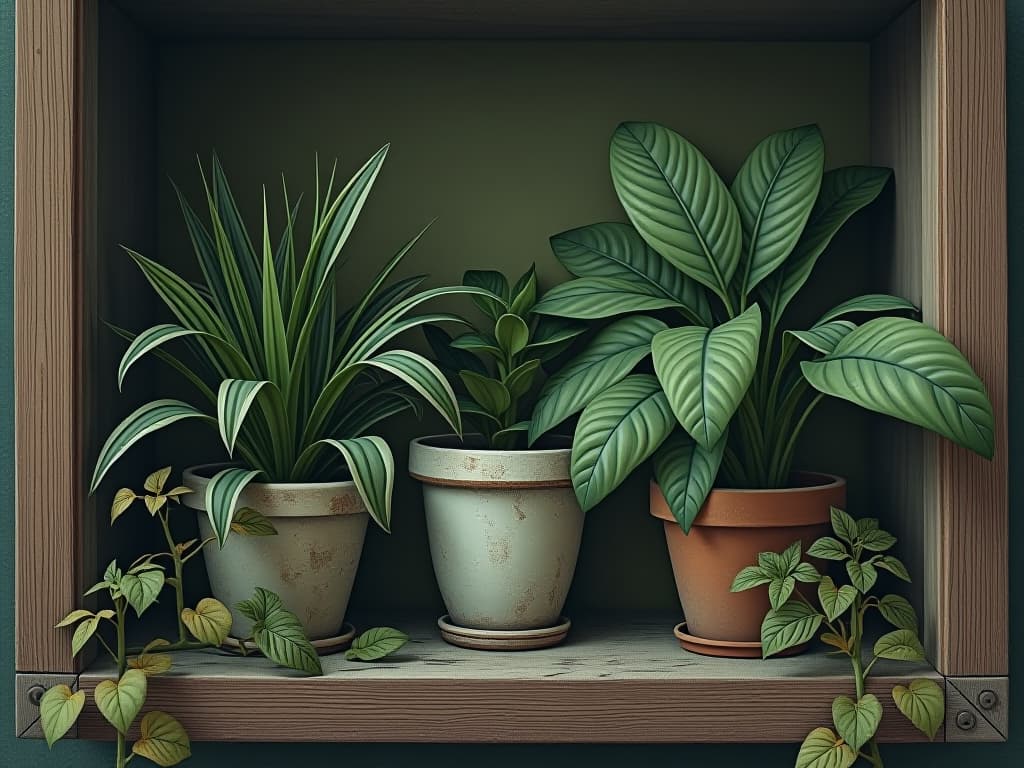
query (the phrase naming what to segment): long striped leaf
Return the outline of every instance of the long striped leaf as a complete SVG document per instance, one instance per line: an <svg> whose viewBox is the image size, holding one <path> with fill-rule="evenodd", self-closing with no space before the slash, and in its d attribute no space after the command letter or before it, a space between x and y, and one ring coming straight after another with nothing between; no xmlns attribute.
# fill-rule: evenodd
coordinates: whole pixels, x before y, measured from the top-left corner
<svg viewBox="0 0 1024 768"><path fill-rule="evenodd" d="M679 134L655 123L622 123L616 130L611 141L610 158L612 180L620 201L638 232L651 247L690 278L708 287L724 299L728 294L729 283L739 263L742 238L739 214L726 186L701 152Z"/></svg>
<svg viewBox="0 0 1024 768"><path fill-rule="evenodd" d="M374 436L365 436L352 439L335 440L331 439L319 441L336 449L343 455L357 489L374 521L386 532L390 533L391 515L391 504L395 470L393 457L389 447L382 438Z"/></svg>
<svg viewBox="0 0 1024 768"><path fill-rule="evenodd" d="M218 156L214 153L212 163L213 195L214 211L218 221L223 227L230 249L235 256L247 297L247 305L251 308L256 307L260 301L261 287L260 263L231 191L229 184Z"/></svg>
<svg viewBox="0 0 1024 768"><path fill-rule="evenodd" d="M903 311L916 312L917 308L914 304L900 297L884 294L866 294L843 302L829 310L815 323L815 327L821 326L842 316L848 314L865 312L872 313L877 313L893 311Z"/></svg>
<svg viewBox="0 0 1024 768"><path fill-rule="evenodd" d="M799 239L818 194L821 183L824 159L824 143L818 126L811 125L773 133L760 142L749 155L737 174L730 190L739 212L743 235L743 249L740 268L737 272L739 289L745 297L766 277L784 263Z"/></svg>
<svg viewBox="0 0 1024 768"><path fill-rule="evenodd" d="M616 321L598 333L574 359L546 382L534 407L528 440L531 445L543 434L586 406L595 396L627 376L638 363L649 354L653 337L668 326L659 320L641 314Z"/></svg>
<svg viewBox="0 0 1024 768"><path fill-rule="evenodd" d="M706 293L699 284L691 280L650 247L632 226L617 222L605 222L570 230L553 236L549 241L557 258L568 271L577 277L591 277L621 279L630 282L652 295L676 300L693 320L706 325L711 323L712 319Z"/></svg>
<svg viewBox="0 0 1024 768"><path fill-rule="evenodd" d="M206 511L221 548L225 546L238 498L244 488L257 476L261 474L261 470L249 470L233 467L219 471L211 480L206 489L205 500Z"/></svg>
<svg viewBox="0 0 1024 768"><path fill-rule="evenodd" d="M469 325L465 319L452 313L433 313L400 319L385 327L378 330L375 334L361 340L358 349L360 357L366 357L375 353L392 339L403 333L419 326L442 322L460 325Z"/></svg>
<svg viewBox="0 0 1024 768"><path fill-rule="evenodd" d="M989 459L994 453L994 420L992 407L983 384L959 350L937 331L911 319L887 317L871 320L846 336L828 356L800 364L803 373L812 386L824 393L847 400L861 406L929 429Z"/></svg>
<svg viewBox="0 0 1024 768"><path fill-rule="evenodd" d="M208 297L204 296L213 306L221 317L226 319L234 332L236 340L241 331L241 327L236 318L227 311L230 304L223 282L219 277L219 267L213 239L177 185L172 182L197 261L205 279L205 286ZM202 295L202 290L197 286L196 291Z"/></svg>
<svg viewBox="0 0 1024 768"><path fill-rule="evenodd" d="M221 384L218 391L217 413L220 434L229 455L233 456L235 443L244 422L261 389L270 383L264 380L258 381L231 379L226 379ZM284 435L276 438L283 439Z"/></svg>
<svg viewBox="0 0 1024 768"><path fill-rule="evenodd" d="M652 356L658 379L664 388L675 416L690 435L706 450L712 450L724 434L732 416L745 395L756 368L761 327L760 307L754 304L739 316L713 329L694 326L667 330L657 334L652 343Z"/></svg>
<svg viewBox="0 0 1024 768"><path fill-rule="evenodd" d="M654 454L654 475L676 520L685 532L689 532L691 525L701 509L714 484L722 459L727 437L722 437L711 450L707 450L693 440L691 436L681 429L676 429Z"/></svg>
<svg viewBox="0 0 1024 768"><path fill-rule="evenodd" d="M462 433L461 420L454 391L442 372L431 362L418 354L403 350L390 350L364 362L369 365L385 371L406 382L453 427L458 434Z"/></svg>
<svg viewBox="0 0 1024 768"><path fill-rule="evenodd" d="M90 494L94 492L111 466L133 445L142 438L160 429L187 418L200 418L213 423L214 419L188 404L178 400L168 399L159 399L143 405L127 417L113 430L101 449L95 467L90 486Z"/></svg>
<svg viewBox="0 0 1024 768"><path fill-rule="evenodd" d="M395 282L382 289L365 310L354 327L350 338L359 339L371 325L384 313L406 298L427 279L425 275L416 275ZM335 334L340 338L354 309L343 313L335 327ZM346 352L349 347L341 347L336 351L334 363L338 363L340 354Z"/></svg>
<svg viewBox="0 0 1024 768"><path fill-rule="evenodd" d="M217 396L196 372L172 355L158 348L151 351L155 356L177 371L197 388L207 401L215 405ZM105 323L114 333L130 342L137 338L137 334L109 323Z"/></svg>
<svg viewBox="0 0 1024 768"><path fill-rule="evenodd" d="M177 338L192 336L201 336L212 345L217 347L223 352L225 360L230 360L237 369L243 369L247 364L235 348L225 340L206 332L190 329L174 324L162 324L152 327L136 335L121 359L118 370L118 388L122 387L124 379L130 367L145 355L167 342Z"/></svg>
<svg viewBox="0 0 1024 768"><path fill-rule="evenodd" d="M584 410L576 430L571 459L571 477L578 500L585 511L591 509L622 483L632 470L655 452L676 426L668 400L654 376L642 374L629 376L598 395Z"/></svg>
<svg viewBox="0 0 1024 768"><path fill-rule="evenodd" d="M580 319L599 319L627 313L670 308L682 308L682 304L674 298L653 295L637 285L634 281L628 281L616 278L578 278L561 284L548 291L534 307L533 311L538 314Z"/></svg>
<svg viewBox="0 0 1024 768"><path fill-rule="evenodd" d="M269 225L265 192L263 202L263 256L262 279L262 299L261 303L264 359L268 378L276 383L281 391L286 391L290 372L290 359L278 277L270 242Z"/></svg>

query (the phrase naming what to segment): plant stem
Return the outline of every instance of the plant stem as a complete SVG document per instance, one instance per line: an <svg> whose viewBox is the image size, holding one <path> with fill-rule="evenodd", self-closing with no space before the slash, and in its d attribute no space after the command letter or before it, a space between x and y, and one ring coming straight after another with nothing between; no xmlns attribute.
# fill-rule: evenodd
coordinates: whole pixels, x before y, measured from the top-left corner
<svg viewBox="0 0 1024 768"><path fill-rule="evenodd" d="M176 601L176 618L178 630L178 643L187 643L186 629L181 618L184 609L183 582L183 560L171 533L168 520L167 508L166 504L159 514L166 541L169 548L169 553L173 560L175 577L176 581L174 586Z"/></svg>
<svg viewBox="0 0 1024 768"><path fill-rule="evenodd" d="M117 645L117 654L116 658L118 670L118 681L123 676L126 670L125 622L126 614L124 597L120 597L115 600ZM118 730L116 746L116 768L124 768L126 761L125 757L126 745L125 735Z"/></svg>

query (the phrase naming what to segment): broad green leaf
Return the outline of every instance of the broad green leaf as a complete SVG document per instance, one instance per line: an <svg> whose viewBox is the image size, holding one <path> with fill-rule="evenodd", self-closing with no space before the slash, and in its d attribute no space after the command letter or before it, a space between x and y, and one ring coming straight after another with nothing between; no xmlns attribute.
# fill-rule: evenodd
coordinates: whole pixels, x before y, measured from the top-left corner
<svg viewBox="0 0 1024 768"><path fill-rule="evenodd" d="M482 288L489 292L499 299L476 295L471 295L471 300L489 317L495 321L509 310L510 290L507 279L499 272L491 270L468 270L463 277L463 284L467 286Z"/></svg>
<svg viewBox="0 0 1024 768"><path fill-rule="evenodd" d="M97 707L106 720L121 734L126 734L141 709L146 697L147 689L147 676L139 669L128 669L117 682L110 680L101 681L94 690L94 697Z"/></svg>
<svg viewBox="0 0 1024 768"><path fill-rule="evenodd" d="M796 582L794 578L790 576L779 578L773 578L768 586L769 601L773 609L780 610L792 595Z"/></svg>
<svg viewBox="0 0 1024 768"><path fill-rule="evenodd" d="M392 499L395 469L393 456L387 442L376 436L363 436L357 438L338 440L327 439L319 442L334 448L343 455L357 489L373 520L386 532L390 532Z"/></svg>
<svg viewBox="0 0 1024 768"><path fill-rule="evenodd" d="M924 650L915 632L907 629L897 629L883 635L876 641L873 650L874 655L881 658L902 661L923 661L925 657Z"/></svg>
<svg viewBox="0 0 1024 768"><path fill-rule="evenodd" d="M912 605L904 597L889 593L880 599L878 607L879 611L885 620L899 629L905 629L916 633L918 625L918 618Z"/></svg>
<svg viewBox="0 0 1024 768"><path fill-rule="evenodd" d="M770 575L774 578L781 578L788 574L788 564L781 554L773 552L763 552L758 554L758 564Z"/></svg>
<svg viewBox="0 0 1024 768"><path fill-rule="evenodd" d="M805 583L819 583L822 577L814 566L808 562L799 563L792 572L792 576L798 581Z"/></svg>
<svg viewBox="0 0 1024 768"><path fill-rule="evenodd" d="M225 379L220 385L218 392L217 414L221 438L230 456L234 453L235 442L249 411L263 387L271 383L267 381L251 381L235 379Z"/></svg>
<svg viewBox="0 0 1024 768"><path fill-rule="evenodd" d="M143 716L140 726L140 738L132 745L132 753L147 758L162 768L169 768L191 757L190 741L181 723L166 713L158 711L152 711Z"/></svg>
<svg viewBox="0 0 1024 768"><path fill-rule="evenodd" d="M800 367L810 384L821 392L847 400L861 406L929 429L987 458L994 453L994 417L985 388L959 350L935 330L908 318L874 318L845 337L830 354L817 360L803 362Z"/></svg>
<svg viewBox="0 0 1024 768"><path fill-rule="evenodd" d="M529 422L522 421L494 432L493 438L495 442L503 438L510 438L519 434L527 431L529 426Z"/></svg>
<svg viewBox="0 0 1024 768"><path fill-rule="evenodd" d="M823 354L830 354L840 341L857 327L854 323L843 320L834 320L803 331L786 331L785 333L790 335L809 347Z"/></svg>
<svg viewBox="0 0 1024 768"><path fill-rule="evenodd" d="M705 449L683 430L676 428L654 454L654 476L676 520L687 534L694 520L699 513L714 484L722 459L727 439L724 435L711 450Z"/></svg>
<svg viewBox="0 0 1024 768"><path fill-rule="evenodd" d="M873 694L867 693L855 702L848 696L839 696L833 701L832 708L833 721L839 734L856 752L873 737L881 721L883 712L881 704Z"/></svg>
<svg viewBox="0 0 1024 768"><path fill-rule="evenodd" d="M739 214L726 186L707 160L696 147L674 131L654 123L623 123L618 126L611 141L610 158L612 180L620 201L638 232L651 247L686 275L711 289L723 298L727 296L730 281L739 263L742 240Z"/></svg>
<svg viewBox="0 0 1024 768"><path fill-rule="evenodd" d="M73 692L67 685L57 685L48 689L41 697L39 706L41 726L49 748L67 733L77 720L85 705L86 695L84 691Z"/></svg>
<svg viewBox="0 0 1024 768"><path fill-rule="evenodd" d="M194 609L186 608L182 611L181 618L182 622L188 630L197 640L215 647L222 645L225 641L231 629L232 621L229 609L217 600L209 597L200 600Z"/></svg>
<svg viewBox="0 0 1024 768"><path fill-rule="evenodd" d="M890 169L854 166L831 170L822 176L820 192L797 244L784 264L761 283L760 290L765 299L772 319L777 322L792 299L806 283L819 257L837 232L854 213L875 200L891 176Z"/></svg>
<svg viewBox="0 0 1024 768"><path fill-rule="evenodd" d="M510 312L524 318L528 316L536 301L538 288L535 265L531 265L530 269L520 277L510 292Z"/></svg>
<svg viewBox="0 0 1024 768"><path fill-rule="evenodd" d="M857 591L853 586L845 584L838 588L830 576L823 576L818 586L818 597L827 619L832 622L851 607L857 595Z"/></svg>
<svg viewBox="0 0 1024 768"><path fill-rule="evenodd" d="M147 403L136 410L127 417L113 430L100 451L90 485L90 494L94 492L111 466L133 445L144 437L167 426L186 418L199 418L213 424L213 419L190 405L179 400L161 399Z"/></svg>
<svg viewBox="0 0 1024 768"><path fill-rule="evenodd" d="M525 350L529 353L534 354L544 359L553 354L552 350L561 351L574 339L579 336L587 330L588 324L554 316L538 315L530 343Z"/></svg>
<svg viewBox="0 0 1024 768"><path fill-rule="evenodd" d="M828 536L817 539L807 551L807 555L815 558L839 561L847 559L850 557L846 548L843 543L832 537Z"/></svg>
<svg viewBox="0 0 1024 768"><path fill-rule="evenodd" d="M75 609L68 614L58 623L53 628L61 628L69 626L78 622L86 618L90 618L96 615L92 612L84 609Z"/></svg>
<svg viewBox="0 0 1024 768"><path fill-rule="evenodd" d="M511 395L503 383L495 379L477 374L468 370L459 371L459 377L471 397L488 413L494 416L499 416L507 410L511 403Z"/></svg>
<svg viewBox="0 0 1024 768"><path fill-rule="evenodd" d="M669 329L658 333L651 342L654 367L675 416L690 435L705 449L711 450L726 432L729 422L746 393L756 368L761 327L760 308L755 304L739 316L712 329L696 326Z"/></svg>
<svg viewBox="0 0 1024 768"><path fill-rule="evenodd" d="M261 474L261 470L248 470L241 468L232 467L220 471L212 478L206 489L205 500L206 511L220 547L223 548L226 543L238 498L244 488L256 477Z"/></svg>
<svg viewBox="0 0 1024 768"><path fill-rule="evenodd" d="M906 686L898 685L893 688L892 694L894 702L899 710L908 720L932 741L944 721L945 711L944 695L940 686L930 679L915 679Z"/></svg>
<svg viewBox="0 0 1024 768"><path fill-rule="evenodd" d="M80 622L73 633L71 646L73 656L78 654L97 630L100 620L97 615Z"/></svg>
<svg viewBox="0 0 1024 768"><path fill-rule="evenodd" d="M651 341L658 332L667 329L665 323L654 318L640 315L617 320L598 332L580 353L546 382L534 408L529 436L530 444L573 414L581 410L597 395L627 376L638 363L649 354Z"/></svg>
<svg viewBox="0 0 1024 768"><path fill-rule="evenodd" d="M796 760L795 768L849 768L857 761L857 754L851 747L838 737L828 728L816 728L810 732L801 745Z"/></svg>
<svg viewBox="0 0 1024 768"><path fill-rule="evenodd" d="M743 235L743 251L740 263L738 286L744 296L749 295L755 286L784 263L798 241L817 198L822 177L824 158L824 143L818 126L810 125L774 133L761 141L745 160L734 180L730 191L739 213Z"/></svg>
<svg viewBox="0 0 1024 768"><path fill-rule="evenodd" d="M529 340L529 328L522 318L514 314L504 314L495 322L495 337L502 350L509 355L516 355L525 348Z"/></svg>
<svg viewBox="0 0 1024 768"><path fill-rule="evenodd" d="M301 624L296 616L286 609L279 607L268 614L254 626L254 639L257 646L264 655L276 663L312 675L322 675L322 669L318 655L306 636Z"/></svg>
<svg viewBox="0 0 1024 768"><path fill-rule="evenodd" d="M898 559L892 556L886 555L877 560L872 559L874 564L877 568L881 568L890 572L905 582L911 582L910 576L904 564Z"/></svg>
<svg viewBox="0 0 1024 768"><path fill-rule="evenodd" d="M862 536L867 533L879 529L879 520L876 518L859 518L857 521L857 526L858 534Z"/></svg>
<svg viewBox="0 0 1024 768"><path fill-rule="evenodd" d="M345 658L349 660L374 661L394 653L409 641L408 635L396 629L388 627L377 627L366 631L354 640L351 646L345 653Z"/></svg>
<svg viewBox="0 0 1024 768"><path fill-rule="evenodd" d="M120 582L121 591L127 601L139 616L155 602L164 585L165 577L163 570L158 567L157 568L134 573L130 572L123 575Z"/></svg>
<svg viewBox="0 0 1024 768"><path fill-rule="evenodd" d="M859 534L855 519L844 511L836 507L830 507L830 518L832 527L837 536L847 544L852 547Z"/></svg>
<svg viewBox="0 0 1024 768"><path fill-rule="evenodd" d="M683 307L676 299L659 295L653 295L634 283L620 278L577 278L558 285L546 292L534 307L533 311L538 314L586 320L600 319L633 312L646 312L660 309L679 308Z"/></svg>
<svg viewBox="0 0 1024 768"><path fill-rule="evenodd" d="M843 302L829 310L816 322L814 328L827 324L843 315L855 313L876 313L894 311L905 311L916 312L917 308L914 304L900 297L884 294L866 294Z"/></svg>
<svg viewBox="0 0 1024 768"><path fill-rule="evenodd" d="M504 379L503 383L512 398L517 399L522 397L528 393L532 386L537 372L540 368L540 361L536 359L531 359L523 363L510 372Z"/></svg>
<svg viewBox="0 0 1024 768"><path fill-rule="evenodd" d="M857 590L866 595L874 585L877 579L877 572L873 565L869 562L859 563L853 560L846 562L846 569L852 584Z"/></svg>
<svg viewBox="0 0 1024 768"><path fill-rule="evenodd" d="M235 533L242 535L255 536L272 536L278 534L270 519L253 508L244 507L238 509L235 513L231 523L230 530Z"/></svg>
<svg viewBox="0 0 1024 768"><path fill-rule="evenodd" d="M111 524L122 514L128 509L137 497L131 489L127 488L121 488L115 494L111 508L110 519Z"/></svg>
<svg viewBox="0 0 1024 768"><path fill-rule="evenodd" d="M630 224L606 222L591 225L561 233L552 237L550 242L555 255L565 268L576 277L612 278L630 282L651 295L674 300L693 321L706 325L712 324L711 311L703 287L691 280L648 245Z"/></svg>
<svg viewBox="0 0 1024 768"><path fill-rule="evenodd" d="M766 573L764 569L759 566L747 566L740 571L735 578L730 588L730 592L738 592L747 590L767 584L772 581L772 577Z"/></svg>
<svg viewBox="0 0 1024 768"><path fill-rule="evenodd" d="M631 375L606 390L591 401L583 411L576 429L571 458L571 477L576 494L584 511L591 509L624 481L630 472L657 450L676 426L666 397L655 377L648 375Z"/></svg>
<svg viewBox="0 0 1024 768"><path fill-rule="evenodd" d="M793 647L808 642L813 638L821 623L823 617L803 602L793 600L777 609L773 608L768 611L761 625L762 655L766 658Z"/></svg>
<svg viewBox="0 0 1024 768"><path fill-rule="evenodd" d="M861 545L867 550L877 552L883 552L889 549L895 545L897 541L895 537L887 532L879 529L864 532L861 536Z"/></svg>

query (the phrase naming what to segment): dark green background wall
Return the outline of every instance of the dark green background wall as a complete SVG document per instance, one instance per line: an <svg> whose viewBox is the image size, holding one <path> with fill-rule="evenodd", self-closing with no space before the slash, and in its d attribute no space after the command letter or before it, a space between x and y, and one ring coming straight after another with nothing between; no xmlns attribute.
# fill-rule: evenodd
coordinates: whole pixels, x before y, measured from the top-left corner
<svg viewBox="0 0 1024 768"><path fill-rule="evenodd" d="M792 764L793 746L609 746L311 745L239 745L197 744L191 765L198 768L240 762L254 767L286 764L316 766L346 762L369 766L382 766L414 761L425 766L453 761L487 761L496 766L513 765L525 760L535 764L610 765L624 761L668 761L692 764L785 766ZM44 743L13 739L13 471L0 472L0 669L4 669L0 691L0 768L40 765L92 767L107 765L111 759L108 745L70 742L58 745L49 756ZM12 280L13 78L14 0L0 0L0 467L13 468L13 391L11 312ZM1024 184L1016 183L1017 171L1024 170L1024 140L1015 140L1013 127L1024 117L1024 83L1015 74L1024 74L1024 0L1008 0L1008 57L1010 144L1010 247L1012 255L1024 240L1024 225L1018 212L1024 207ZM952 766L971 761L984 766L1010 765L1024 761L1024 736L1006 745L891 746L885 752L891 766ZM1011 408L1011 497L1014 511L1019 504L1015 480L1024 468L1024 454L1019 450L1024 428L1016 409ZM1024 669L1016 658L1011 662L1011 675L1016 677L1012 698L1016 700L1011 732L1024 727ZM1024 579L1016 575L1011 590L1013 633L1021 630L1020 614L1024 608ZM1011 303L1011 347L1024 340L1020 310ZM1010 260L1010 286L1024 285L1024 272ZM1024 526L1011 517L1011 540L1024 545ZM1016 357L1010 357L1011 384L1019 379L1020 362Z"/></svg>

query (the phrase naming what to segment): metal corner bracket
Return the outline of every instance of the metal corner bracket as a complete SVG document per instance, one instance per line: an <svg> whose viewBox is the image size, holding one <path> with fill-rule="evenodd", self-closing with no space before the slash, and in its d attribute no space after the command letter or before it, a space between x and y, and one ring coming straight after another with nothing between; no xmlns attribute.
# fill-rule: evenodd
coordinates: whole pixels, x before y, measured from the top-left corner
<svg viewBox="0 0 1024 768"><path fill-rule="evenodd" d="M15 705L16 737L21 738L44 738L40 723L39 700L43 692L53 686L62 684L77 689L78 674L50 673L18 673L16 675L15 694L16 698ZM77 738L77 726L73 726L64 738Z"/></svg>
<svg viewBox="0 0 1024 768"><path fill-rule="evenodd" d="M946 694L945 733L947 742L1005 742L1008 738L1009 710L1009 677L948 677L946 681Z"/></svg>

